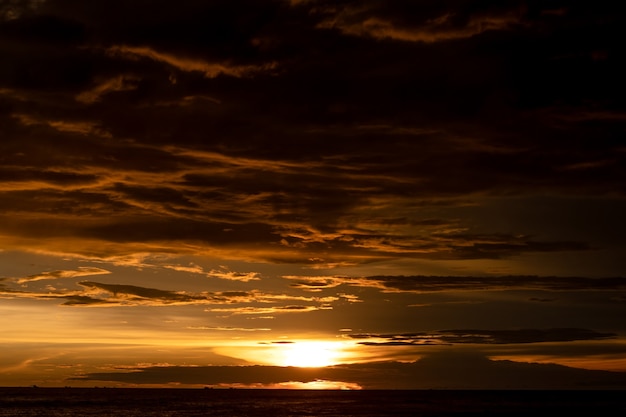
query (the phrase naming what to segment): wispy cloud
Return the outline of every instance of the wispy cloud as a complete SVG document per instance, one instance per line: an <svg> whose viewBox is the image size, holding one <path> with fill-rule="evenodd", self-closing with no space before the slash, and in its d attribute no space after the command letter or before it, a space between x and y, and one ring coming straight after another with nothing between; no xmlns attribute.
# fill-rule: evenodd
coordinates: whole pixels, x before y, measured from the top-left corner
<svg viewBox="0 0 626 417"><path fill-rule="evenodd" d="M182 71L193 72L201 72L208 78L213 78L223 75L235 77L244 77L253 75L259 73L265 73L273 71L277 67L277 63L271 63L260 65L239 65L224 63L213 63L197 58L188 57L159 51L147 46L116 45L107 48L107 53L113 56L118 56L130 59L135 59L144 58L166 64Z"/></svg>
<svg viewBox="0 0 626 417"><path fill-rule="evenodd" d="M30 282L45 280L53 280L69 278L73 278L87 276L109 274L112 272L101 268L93 267L80 267L76 270L59 270L41 273L21 278L17 278L16 281L19 284Z"/></svg>
<svg viewBox="0 0 626 417"><path fill-rule="evenodd" d="M238 272L230 270L230 268L226 266L221 266L218 268L206 271L200 265L190 264L189 266L179 265L163 265L163 267L181 272L184 272L203 275L209 278L215 278L228 280L246 282L261 280L261 274L257 272Z"/></svg>
<svg viewBox="0 0 626 417"><path fill-rule="evenodd" d="M368 17L362 21L351 22L344 16L339 16L331 20L326 21L320 24L320 28L337 28L346 34L357 36L367 36L380 39L389 39L402 41L432 43L458 39L468 38L490 30L500 30L507 29L520 21L516 15L500 16L474 16L462 26L456 26L452 23L456 17L446 14L436 18L425 21L422 25L409 27L398 25L391 21L375 17Z"/></svg>
<svg viewBox="0 0 626 417"><path fill-rule="evenodd" d="M35 11L43 5L47 0L27 0L22 2L17 2L9 1L0 3L0 20L14 20L19 18L22 14Z"/></svg>
<svg viewBox="0 0 626 417"><path fill-rule="evenodd" d="M191 326L187 329L196 330L218 331L235 332L246 332L267 331L271 331L271 328L250 328L236 327L214 326Z"/></svg>
<svg viewBox="0 0 626 417"><path fill-rule="evenodd" d="M308 290L326 288L333 288L342 285L377 288L385 292L402 292L425 293L448 291L495 291L518 290L561 291L613 291L626 289L626 277L600 278L574 277L508 276L381 276L359 277L336 276L324 277L284 276L283 278L295 281L293 287Z"/></svg>
<svg viewBox="0 0 626 417"><path fill-rule="evenodd" d="M257 315L272 314L295 313L303 313L321 310L328 310L333 308L329 305L291 305L267 307L259 307L249 306L226 308L211 308L206 311L221 313L227 313L231 315Z"/></svg>
<svg viewBox="0 0 626 417"><path fill-rule="evenodd" d="M136 89L139 78L131 75L121 75L116 77L100 81L92 88L76 95L75 99L80 102L90 104L97 102L105 95L110 93L124 91L130 91Z"/></svg>
<svg viewBox="0 0 626 417"><path fill-rule="evenodd" d="M22 124L26 126L40 125L47 126L59 132L72 134L89 135L93 135L103 137L110 137L110 133L103 129L98 122L79 120L45 119L32 115L24 113L16 113L11 115Z"/></svg>
<svg viewBox="0 0 626 417"><path fill-rule="evenodd" d="M63 306L101 306L105 307L122 306L130 307L141 306L207 305L207 311L223 313L252 315L272 313L306 312L325 309L332 309L332 303L341 299L342 295L338 296L307 297L276 292L265 292L260 290L200 292L174 291L127 284L113 284L90 281L81 281L77 283L83 289L56 289L49 286L45 292L20 288L13 288L10 283L24 284L35 281L69 278L110 273L102 268L85 268L75 271L56 271L39 274L19 279L4 278L0 286L0 296L7 298L46 299L55 299L64 300ZM227 305L230 307L214 307Z"/></svg>
<svg viewBox="0 0 626 417"><path fill-rule="evenodd" d="M291 287L315 292L328 288L333 288L343 284L345 280L349 280L349 277L340 277L316 276L283 276L283 278L293 281L290 285Z"/></svg>
<svg viewBox="0 0 626 417"><path fill-rule="evenodd" d="M500 330L461 329L453 330L441 330L433 332L425 332L394 334L350 334L349 337L360 340L359 344L370 346L414 346L468 344L520 344L550 342L564 342L613 339L617 338L617 334L597 332L592 330L575 328L555 328L553 329L534 329Z"/></svg>
<svg viewBox="0 0 626 417"><path fill-rule="evenodd" d="M356 5L322 8L329 16L319 24L319 28L336 28L348 35L370 37L380 39L389 39L401 41L430 43L467 38L492 30L506 30L521 22L521 9L485 9L481 10L479 5L474 11L471 7L461 8L456 10L430 6L421 9L405 5L406 9L401 13L399 9L381 2L366 1Z"/></svg>
<svg viewBox="0 0 626 417"><path fill-rule="evenodd" d="M256 281L261 279L260 273L254 272L238 272L232 271L227 267L221 265L219 269L213 269L206 275L211 278L217 278L235 281L240 281L245 282Z"/></svg>

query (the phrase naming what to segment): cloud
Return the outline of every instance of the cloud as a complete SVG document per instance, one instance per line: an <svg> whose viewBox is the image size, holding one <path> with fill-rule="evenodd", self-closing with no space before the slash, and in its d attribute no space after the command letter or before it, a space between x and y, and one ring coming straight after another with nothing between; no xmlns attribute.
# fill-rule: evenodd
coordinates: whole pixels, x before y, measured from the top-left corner
<svg viewBox="0 0 626 417"><path fill-rule="evenodd" d="M590 340L603 340L617 338L617 334L597 332L592 330L575 328L556 328L552 329L534 329L500 330L461 329L453 330L441 330L433 332L404 333L400 334L350 334L349 337L360 340L359 344L370 346L414 346L468 344L517 344L555 342L566 342Z"/></svg>
<svg viewBox="0 0 626 417"><path fill-rule="evenodd" d="M102 137L110 137L109 133L102 129L97 122L77 120L58 120L42 119L32 115L20 113L10 115L25 126L35 126L40 125L49 127L59 132L64 133L84 135L94 135Z"/></svg>
<svg viewBox="0 0 626 417"><path fill-rule="evenodd" d="M213 269L206 274L210 278L217 278L235 281L247 282L260 280L261 278L260 274L256 272L246 272L246 273L231 271L228 267L222 266L218 269Z"/></svg>
<svg viewBox="0 0 626 417"><path fill-rule="evenodd" d="M248 306L228 308L211 308L206 311L221 313L228 313L232 315L254 315L271 314L294 313L303 313L321 310L328 310L333 308L329 305L323 304L321 305L291 305L268 307L260 307Z"/></svg>
<svg viewBox="0 0 626 417"><path fill-rule="evenodd" d="M520 149L439 134L404 132L389 127L328 129L323 137L335 137L326 150L314 141L309 143L311 151L319 148L320 158L304 158L294 151L268 155L261 142L245 144L244 151L228 148L202 149L186 139L177 145L158 146L139 139L120 139L133 133L118 129L119 115L103 115L104 120L87 120L58 123L56 118L21 114L18 125L26 136L31 129L45 129L42 133L59 135L59 149L49 152L45 141L30 140L27 147L15 139L15 152L7 154L12 167L22 167L13 180L0 185L4 192L2 206L4 212L21 214L8 229L20 238L38 237L41 229L56 231L64 228L45 225L65 223L67 234L109 243L106 248L118 247L120 252L133 251L133 242L154 242L175 254L184 249L205 253L210 250L230 256L237 253L272 262L305 262L319 268L399 257L423 259L502 259L528 253L591 250L586 241L542 239L521 233L477 233L465 227L458 219L415 215L414 204L432 208L442 204L461 206L469 203L450 196L496 191L502 186L524 187L526 157ZM491 163L513 169L512 181L493 183L503 177L493 174ZM354 144L358 138L364 144L356 151L338 147L338 143ZM117 139L104 141L97 137L104 129ZM26 204L35 193L42 204L35 206ZM470 174L459 175L456 166L468 167ZM437 162L444 157L449 168L443 171ZM154 124L169 116L153 114ZM281 151L291 147L278 137ZM25 214L47 211L46 217ZM414 154L424 154L423 160L412 160ZM196 134L190 131L179 133L186 138ZM54 193L45 185L57 185ZM508 152L493 151L497 145ZM17 154L30 154L28 161ZM68 219L67 210L77 217ZM404 150L398 157L395 147ZM88 246L77 244L78 251ZM414 192L419 198L406 197ZM54 211L64 214L55 218ZM83 213L90 213L89 222ZM415 144L410 139L420 137Z"/></svg>
<svg viewBox="0 0 626 417"><path fill-rule="evenodd" d="M45 280L53 280L79 277L95 275L110 274L111 272L102 268L92 267L79 267L78 270L61 270L46 272L29 276L27 277L19 278L15 281L19 284L30 282Z"/></svg>
<svg viewBox="0 0 626 417"><path fill-rule="evenodd" d="M39 7L47 1L45 0L28 0L19 2L15 1L8 1L0 3L0 20L14 20L20 18L22 14L31 12L36 11Z"/></svg>
<svg viewBox="0 0 626 417"><path fill-rule="evenodd" d="M402 41L430 43L469 38L488 31L507 30L512 28L521 23L521 14L519 9L470 10L434 8L430 4L421 10L417 7L412 14L402 14L402 7L397 7L399 2L393 2L395 7L379 2L365 2L357 6L340 8L336 14L332 14L319 24L319 28L335 28L348 35ZM337 8L329 8L329 10L337 10Z"/></svg>
<svg viewBox="0 0 626 417"><path fill-rule="evenodd" d="M261 274L257 272L240 272L232 271L226 266L221 266L216 269L212 269L208 272L198 265L192 264L190 266L174 265L163 265L164 268L172 269L180 272L184 272L203 275L209 278L215 278L228 280L246 282L261 280Z"/></svg>
<svg viewBox="0 0 626 417"><path fill-rule="evenodd" d="M529 301L544 303L546 303L553 302L557 300L556 298L546 298L532 297L528 299L530 300Z"/></svg>
<svg viewBox="0 0 626 417"><path fill-rule="evenodd" d="M307 297L282 293L265 292L261 290L201 292L197 293L165 290L134 285L105 283L89 281L81 281L77 283L83 290L47 288L45 292L11 288L10 283L15 282L22 284L35 281L103 274L111 272L98 268L84 268L77 271L56 271L34 275L20 279L3 278L6 283L0 284L0 295L7 298L58 299L65 300L64 306L128 306L164 306L187 305L208 305L207 311L222 313L252 315L271 313L307 312L332 309L331 304L341 298L335 296ZM229 305L230 307L214 307L219 305ZM226 330L227 326L220 329Z"/></svg>
<svg viewBox="0 0 626 417"><path fill-rule="evenodd" d="M87 104L91 104L100 101L102 97L113 92L128 91L135 90L138 86L139 78L131 75L121 75L116 77L98 82L92 89L84 91L76 95L75 99L80 102Z"/></svg>
<svg viewBox="0 0 626 417"><path fill-rule="evenodd" d="M246 332L266 331L270 331L273 329L267 328L252 328L232 327L216 326L218 327L204 326L191 326L187 329L198 330L221 331Z"/></svg>
<svg viewBox="0 0 626 417"><path fill-rule="evenodd" d="M0 181L2 181L2 191L9 195L13 192L38 190L42 188L52 188L69 190L83 188L96 183L98 179L97 175L71 170L37 170L27 167L12 166L8 165L0 168Z"/></svg>
<svg viewBox="0 0 626 417"><path fill-rule="evenodd" d="M564 277L518 276L484 276L480 277L464 276L386 276L356 277L344 277L337 276L326 278L328 287L335 287L343 284L351 286L377 288L385 292L403 292L424 293L448 291L496 291L519 290L557 291L613 291L626 289L626 278L621 277L605 278ZM298 280L297 287L302 288L302 283L306 283L304 288L308 288L306 277L283 277ZM314 276L313 281L315 286L318 281Z"/></svg>
<svg viewBox="0 0 626 417"><path fill-rule="evenodd" d="M188 266L180 265L165 265L162 267L174 270L179 272L183 272L197 274L204 274L205 272L203 268L200 266L192 263Z"/></svg>
<svg viewBox="0 0 626 417"><path fill-rule="evenodd" d="M622 165L625 155L614 140L623 129L618 72L611 69L620 46L604 34L621 27L606 9L591 7L583 19L579 9L532 5L525 12L518 2L395 2L366 1L358 3L300 2L190 3L176 10L156 2L148 13L136 4L117 2L116 7L73 5L55 1L26 7L11 20L0 22L5 65L0 73L2 164L0 194L4 245L25 249L48 250L106 258L125 255L148 248L174 254L205 254L257 261L304 264L321 269L393 259L461 260L502 259L528 254L589 251L599 247L586 236L530 235L527 224L489 229L467 218L467 206L487 207L497 199L538 195L620 196L624 194ZM577 42L567 31L574 27L590 35L587 43ZM581 78L599 85L571 89ZM588 215L601 217L601 208Z"/></svg>
<svg viewBox="0 0 626 417"><path fill-rule="evenodd" d="M94 298L121 305L170 305L193 304L229 304L252 303L276 303L297 300L312 302L327 303L338 299L334 297L311 298L294 296L284 294L275 294L258 291L233 291L190 293L178 291L170 291L131 285L113 284L108 284L86 281L77 283L86 288L85 295ZM311 311L322 308L328 308L323 305L319 307L299 305L287 305L261 308L252 306L246 307L220 308L212 308L208 311L229 312L236 314L257 314L257 311L268 312Z"/></svg>
<svg viewBox="0 0 626 417"><path fill-rule="evenodd" d="M91 373L78 377L70 378L69 381L103 381L133 384L162 384L173 383L210 386L221 384L254 384L269 385L288 381L310 382L316 379L352 383L366 389L430 389L434 388L457 389L549 389L569 389L616 388L626 386L626 375L622 372L594 371L549 364L540 364L506 361L493 361L475 352L452 351L432 354L419 361L410 363L388 362L344 365L322 368L307 368L259 366L163 367L136 368L130 372L111 372Z"/></svg>
<svg viewBox="0 0 626 417"><path fill-rule="evenodd" d="M534 241L526 236L500 235L496 234L488 235L457 233L441 233L435 232L429 236L373 235L353 234L349 245L384 254L403 254L420 258L445 259L498 259L526 253L539 252L582 251L590 250L589 245L583 242L544 242Z"/></svg>
<svg viewBox="0 0 626 417"><path fill-rule="evenodd" d="M218 292L214 293L191 294L179 291L169 291L132 285L99 283L90 281L77 282L84 290L53 290L49 289L45 292L14 290L10 288L3 288L1 294L9 298L52 299L65 299L64 306L138 306L142 305L157 306L199 304L216 304L229 303L242 298L239 293ZM24 282L81 276L94 274L72 275L73 271L59 271L62 273L43 274L30 277Z"/></svg>
<svg viewBox="0 0 626 417"><path fill-rule="evenodd" d="M283 276L284 279L295 281L290 284L291 287L308 291L321 291L322 289L333 288L343 284L344 283L343 279L347 279L348 278L337 277L337 278L325 276Z"/></svg>
<svg viewBox="0 0 626 417"><path fill-rule="evenodd" d="M241 383L263 383L267 384L291 381L311 382L316 379L314 371L310 369L289 367L289 368L261 366L247 367L243 366L187 367L169 366L167 367L153 367L136 369L131 372L121 373L123 372L91 374L81 377L73 378L69 380L116 380L120 382L136 383L153 383L162 384L172 382L182 382L186 384L200 384Z"/></svg>
<svg viewBox="0 0 626 417"><path fill-rule="evenodd" d="M131 285L109 284L87 281L82 281L78 284L84 287L90 292L98 292L103 291L106 297L109 297L123 304L127 302L131 304L140 304L144 301L150 303L154 302L163 304L196 303L200 301L207 301L208 296L187 294L182 292L168 291Z"/></svg>
<svg viewBox="0 0 626 417"><path fill-rule="evenodd" d="M67 300L62 305L69 306L105 306L112 305L110 306L119 305L115 301L111 301L104 299L98 298L94 298L89 296L77 295L67 295L58 298L63 298ZM40 298L57 298L50 296L46 297L44 296Z"/></svg>
<svg viewBox="0 0 626 417"><path fill-rule="evenodd" d="M145 58L169 65L179 70L189 72L202 72L206 78L213 78L223 75L238 77L250 76L259 73L267 73L276 69L277 63L270 63L262 65L235 65L224 63L210 63L201 59L186 57L168 53L157 51L152 48L145 46L115 45L107 48L107 53L113 56L118 56L130 59L134 59Z"/></svg>

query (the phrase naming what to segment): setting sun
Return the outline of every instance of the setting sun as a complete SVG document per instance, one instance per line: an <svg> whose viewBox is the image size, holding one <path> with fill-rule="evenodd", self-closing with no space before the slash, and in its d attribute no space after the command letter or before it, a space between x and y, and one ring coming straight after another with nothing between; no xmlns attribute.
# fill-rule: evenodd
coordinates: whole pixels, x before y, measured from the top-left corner
<svg viewBox="0 0 626 417"><path fill-rule="evenodd" d="M281 358L281 365L285 366L308 367L322 367L336 364L339 354L336 344L331 342L298 342L282 345L280 354Z"/></svg>

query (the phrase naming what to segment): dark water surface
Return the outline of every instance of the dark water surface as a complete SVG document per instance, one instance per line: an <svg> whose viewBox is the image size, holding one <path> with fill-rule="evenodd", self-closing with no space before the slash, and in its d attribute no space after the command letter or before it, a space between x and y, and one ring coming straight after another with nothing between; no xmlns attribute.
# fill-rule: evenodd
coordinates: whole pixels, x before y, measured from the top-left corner
<svg viewBox="0 0 626 417"><path fill-rule="evenodd" d="M626 416L626 391L396 391L315 391L291 390L146 389L89 388L0 388L0 416L140 416L144 417L161 416L244 416L248 417L267 416L277 417L296 416L360 417L391 416L520 416L530 417L546 415L554 416L564 413L600 416Z"/></svg>

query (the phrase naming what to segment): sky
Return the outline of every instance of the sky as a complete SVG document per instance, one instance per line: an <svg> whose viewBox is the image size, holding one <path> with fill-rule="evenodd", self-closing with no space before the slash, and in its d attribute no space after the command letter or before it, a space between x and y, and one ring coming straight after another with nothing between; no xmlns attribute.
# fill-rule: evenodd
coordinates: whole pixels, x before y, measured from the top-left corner
<svg viewBox="0 0 626 417"><path fill-rule="evenodd" d="M337 0L205 0L154 1L1 0L0 13L0 386L52 386L388 389L626 389L626 81L626 7L619 2L552 0Z"/></svg>

